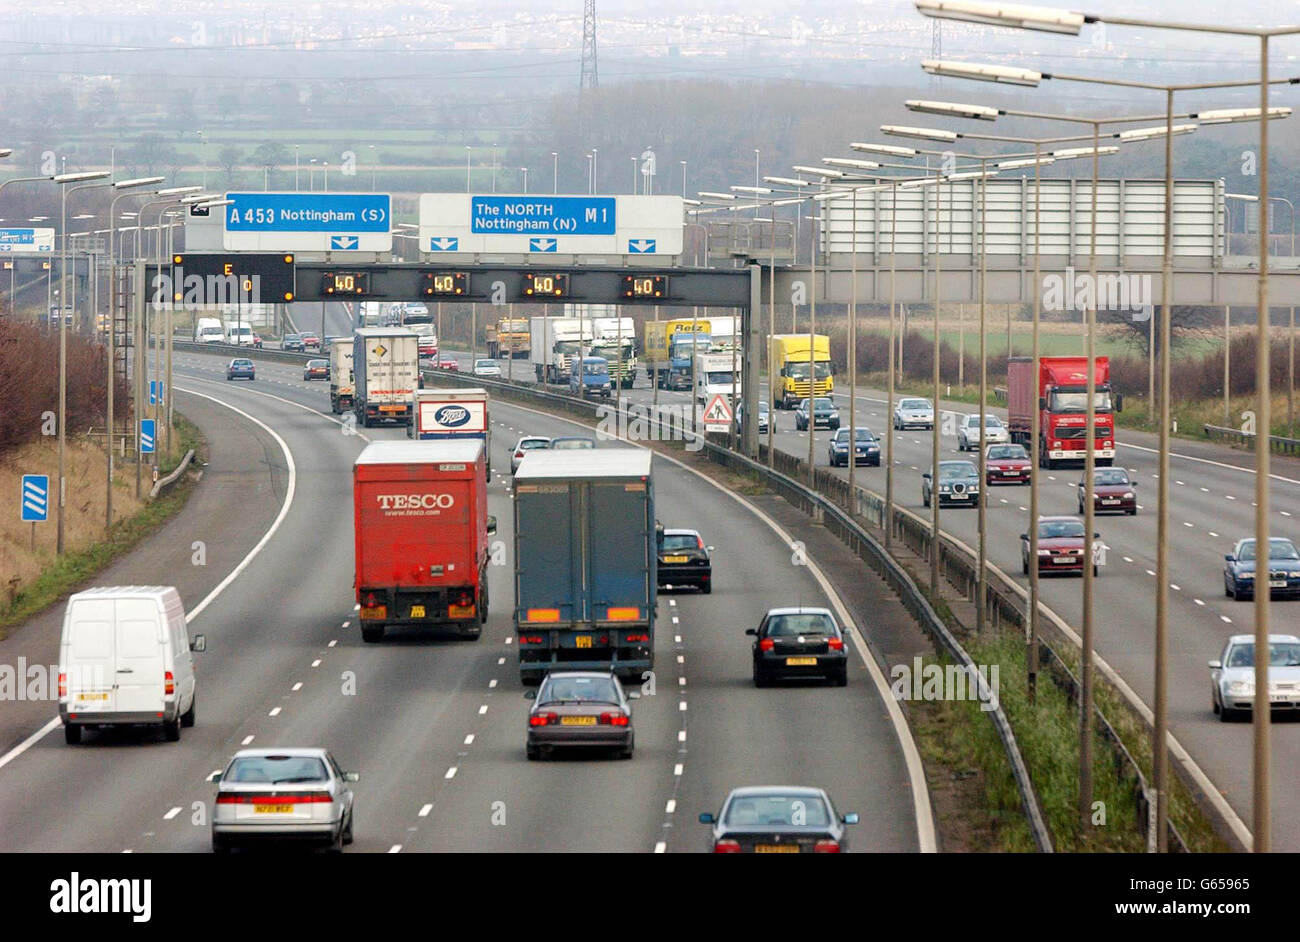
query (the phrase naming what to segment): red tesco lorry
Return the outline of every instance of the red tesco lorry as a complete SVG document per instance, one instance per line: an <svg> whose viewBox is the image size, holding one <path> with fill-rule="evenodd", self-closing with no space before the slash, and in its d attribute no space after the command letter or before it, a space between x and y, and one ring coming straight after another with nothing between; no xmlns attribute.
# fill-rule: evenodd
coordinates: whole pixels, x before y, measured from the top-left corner
<svg viewBox="0 0 1300 942"><path fill-rule="evenodd" d="M354 465L355 588L363 641L379 642L388 626L423 626L456 629L463 638L477 639L488 614L489 537L495 533L495 520L488 516L484 442L480 439L440 441L377 441L367 446Z"/></svg>
<svg viewBox="0 0 1300 942"><path fill-rule="evenodd" d="M1037 377L1032 358L1014 357L1008 361L1007 389L1009 430L1012 440L1030 447L1033 412L1039 412L1039 466L1053 470L1061 462L1084 462L1086 455L1087 357L1040 357ZM1110 382L1108 357L1094 357L1094 459L1097 466L1110 466L1116 454L1114 413L1122 409L1122 396L1113 393Z"/></svg>

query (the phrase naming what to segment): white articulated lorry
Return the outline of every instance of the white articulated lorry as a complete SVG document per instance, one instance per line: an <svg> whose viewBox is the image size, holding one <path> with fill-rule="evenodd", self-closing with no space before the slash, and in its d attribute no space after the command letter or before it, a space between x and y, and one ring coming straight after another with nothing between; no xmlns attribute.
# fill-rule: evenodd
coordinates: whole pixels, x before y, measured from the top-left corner
<svg viewBox="0 0 1300 942"><path fill-rule="evenodd" d="M358 328L354 333L353 344L354 413L358 422L367 428L378 422L392 421L406 426L412 422L414 394L419 384L418 361L418 337L412 330L399 327Z"/></svg>

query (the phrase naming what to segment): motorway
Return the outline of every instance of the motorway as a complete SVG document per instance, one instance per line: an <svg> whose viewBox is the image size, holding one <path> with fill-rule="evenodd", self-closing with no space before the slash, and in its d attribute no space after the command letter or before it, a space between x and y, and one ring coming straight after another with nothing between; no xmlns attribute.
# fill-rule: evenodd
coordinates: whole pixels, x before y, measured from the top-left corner
<svg viewBox="0 0 1300 942"><path fill-rule="evenodd" d="M1223 557L1241 537L1254 536L1254 456L1215 445L1175 440L1171 459L1169 707L1170 729L1246 823L1251 820L1252 733L1249 722L1223 723L1211 712L1208 660L1218 656L1228 635L1254 632L1254 605L1225 598L1222 583ZM1096 649L1149 706L1153 699L1154 593L1158 467L1154 436L1123 432L1119 461L1139 483L1137 516L1096 515L1096 528L1106 547L1105 564L1096 583ZM1300 791L1291 786L1300 774L1300 723L1279 716L1273 738L1273 797L1274 847L1280 850L1300 851ZM1019 536L1028 529L1029 487L1001 486L990 489L987 519L989 562L1023 584ZM894 494L898 504L930 519L920 497L920 474L930 466L931 432L911 430L896 433ZM1274 457L1270 506L1277 534L1300 542L1300 461ZM1080 469L1041 470L1040 513L1075 514ZM1042 600L1077 630L1082 622L1081 580L1074 577L1040 579ZM857 420L883 439L890 427L883 391L862 390L857 397ZM943 508L940 513L941 529L974 547L979 536L975 508ZM776 448L807 460L808 433L795 431L793 413L776 409ZM1272 631L1300 633L1300 601L1274 601ZM858 467L855 483L884 495L887 477L883 468ZM955 434L945 435L941 420L941 459L978 459L974 452L959 452ZM637 388L623 392L630 402L649 403L652 393L641 369ZM828 466L826 430L816 432L815 459L818 466ZM848 394L841 385L835 396L845 428L848 424ZM688 403L690 394L660 390L660 403ZM532 380L526 361L514 363L515 380ZM940 401L944 413L971 411L971 405ZM1005 410L992 408L988 411L1005 417ZM847 468L833 472L847 478Z"/></svg>
<svg viewBox="0 0 1300 942"><path fill-rule="evenodd" d="M636 703L637 753L631 762L585 757L528 763L523 748L526 708L512 644L510 567L491 568L493 610L479 642L462 642L409 633L375 645L361 643L352 594L351 464L369 438L403 438L400 428L349 434L329 413L326 383L307 383L293 364L260 363L255 383L228 383L219 357L181 352L176 357L177 405L204 429L213 447L205 478L186 509L156 537L103 574L97 582L177 584L190 613L252 549L261 549L192 621L191 633L206 633L209 650L198 657L198 720L177 745L137 733L92 734L80 748L64 745L49 701L8 704L0 733L0 851L207 851L210 837L202 816L215 791L207 781L241 745L318 744L332 749L344 768L359 770L355 851L703 851L706 829L695 822L698 812L716 809L731 786L759 783L815 784L826 788L841 810L863 814L850 839L858 850L915 851L921 846L905 751L884 700L860 658L852 662L848 687L794 686L758 690L750 683L747 629L770 607L794 603L829 604L814 567L792 564L790 548L765 522L681 467L656 457L657 516L668 525L697 525L716 549L714 593L661 595L655 692ZM573 423L494 402L490 510L500 521L499 539L510 544L509 449L519 433L574 433ZM60 611L49 611L0 643L0 662L56 663ZM854 624L886 636L903 630L901 612L871 578L844 590ZM207 544L206 566L193 566L195 540Z"/></svg>

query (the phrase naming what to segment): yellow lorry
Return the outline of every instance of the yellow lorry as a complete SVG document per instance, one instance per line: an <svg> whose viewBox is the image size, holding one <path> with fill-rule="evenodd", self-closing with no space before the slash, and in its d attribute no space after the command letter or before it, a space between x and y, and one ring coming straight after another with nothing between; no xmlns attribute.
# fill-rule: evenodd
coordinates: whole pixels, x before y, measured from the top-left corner
<svg viewBox="0 0 1300 942"><path fill-rule="evenodd" d="M712 324L708 318L678 318L666 320L644 322L644 337L643 354L648 377L652 384L657 383L661 388L691 390L691 358L695 352L706 353L710 350Z"/></svg>
<svg viewBox="0 0 1300 942"><path fill-rule="evenodd" d="M503 357L528 358L530 354L530 346L531 338L529 318L502 318L495 324L489 323L486 328L488 355L494 359Z"/></svg>
<svg viewBox="0 0 1300 942"><path fill-rule="evenodd" d="M774 385L774 398L777 408L794 409L803 398L832 395L833 389L829 337L825 335L813 335L811 363L810 358L810 338L808 334L785 334L769 336L769 361L772 381ZM810 370L814 380L810 384Z"/></svg>

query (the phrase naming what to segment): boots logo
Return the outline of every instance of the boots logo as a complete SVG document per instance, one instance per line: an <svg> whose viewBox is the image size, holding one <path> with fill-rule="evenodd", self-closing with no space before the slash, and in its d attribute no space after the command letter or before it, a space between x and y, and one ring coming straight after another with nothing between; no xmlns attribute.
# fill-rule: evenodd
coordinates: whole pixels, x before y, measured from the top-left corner
<svg viewBox="0 0 1300 942"><path fill-rule="evenodd" d="M434 416L435 423L440 426L454 428L464 425L470 420L471 416L469 410L461 406L447 405L436 410Z"/></svg>
<svg viewBox="0 0 1300 942"><path fill-rule="evenodd" d="M454 497L449 494L399 494L397 495L380 495L376 496L382 510L415 510L419 509L438 510L450 509L454 504Z"/></svg>

